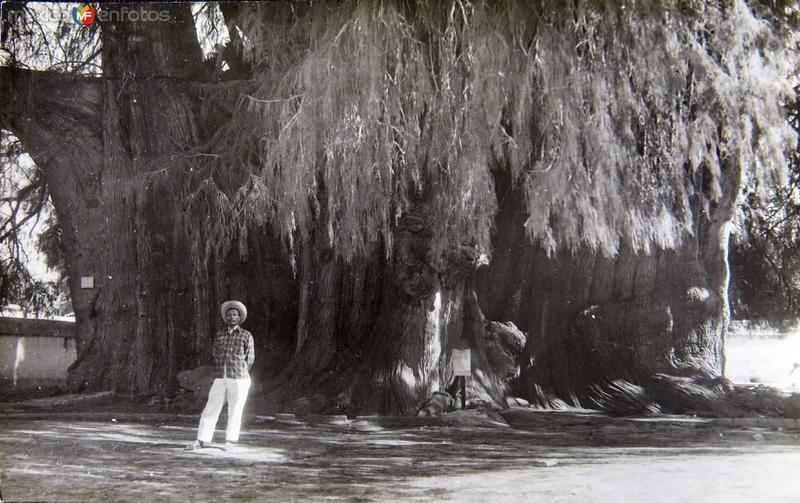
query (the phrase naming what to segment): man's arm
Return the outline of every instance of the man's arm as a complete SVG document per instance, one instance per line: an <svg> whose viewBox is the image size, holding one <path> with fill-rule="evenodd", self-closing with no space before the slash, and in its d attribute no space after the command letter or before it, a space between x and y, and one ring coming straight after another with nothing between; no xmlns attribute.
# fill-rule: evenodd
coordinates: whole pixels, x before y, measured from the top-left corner
<svg viewBox="0 0 800 503"><path fill-rule="evenodd" d="M222 353L222 338L218 332L214 338L212 346L212 355L215 363L221 359Z"/></svg>
<svg viewBox="0 0 800 503"><path fill-rule="evenodd" d="M252 367L255 359L255 355L254 340L253 336L248 331L247 349L246 362L247 360L248 370Z"/></svg>

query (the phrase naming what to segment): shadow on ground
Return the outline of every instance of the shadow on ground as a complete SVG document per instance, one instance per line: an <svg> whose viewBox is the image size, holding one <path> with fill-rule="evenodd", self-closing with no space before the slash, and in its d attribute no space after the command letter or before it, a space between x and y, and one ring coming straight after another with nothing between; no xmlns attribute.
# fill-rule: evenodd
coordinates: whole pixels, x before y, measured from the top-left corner
<svg viewBox="0 0 800 503"><path fill-rule="evenodd" d="M55 413L43 420L0 415L0 468L2 472L2 494L6 501L21 500L60 501L206 501L217 500L260 501L457 501L674 501L683 490L688 499L708 501L749 501L767 498L788 501L794 496L794 472L800 462L797 432L760 428L726 428L689 421L628 420L584 421L580 418L534 429L426 427L387 429L373 424L347 427L309 424L249 426L236 452L211 447L195 452L183 450L195 433L194 425L174 423L151 424L62 420ZM749 466L758 473L742 473Z"/></svg>

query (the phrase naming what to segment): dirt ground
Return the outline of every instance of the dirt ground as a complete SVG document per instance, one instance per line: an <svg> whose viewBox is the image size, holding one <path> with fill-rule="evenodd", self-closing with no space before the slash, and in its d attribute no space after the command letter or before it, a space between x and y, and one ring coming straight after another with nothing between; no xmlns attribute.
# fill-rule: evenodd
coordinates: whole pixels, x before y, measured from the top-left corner
<svg viewBox="0 0 800 503"><path fill-rule="evenodd" d="M792 428L723 426L689 418L634 420L606 418L589 420L582 415L560 415L556 422L541 414L533 421L516 421L515 427L383 426L371 421L347 421L334 425L269 421L245 426L241 445L234 453L213 447L194 452L183 450L197 430L190 417L171 421L88 420L55 413L22 414L0 413L0 464L3 501L387 501L592 501L636 502L681 501L706 502L794 501L798 495L797 469L800 465L800 431Z"/></svg>

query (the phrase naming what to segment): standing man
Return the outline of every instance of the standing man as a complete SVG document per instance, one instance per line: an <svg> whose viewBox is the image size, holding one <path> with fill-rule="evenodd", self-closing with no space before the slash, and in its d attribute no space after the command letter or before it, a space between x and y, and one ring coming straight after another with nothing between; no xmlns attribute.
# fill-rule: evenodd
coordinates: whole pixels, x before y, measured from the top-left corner
<svg viewBox="0 0 800 503"><path fill-rule="evenodd" d="M211 442L219 415L225 402L228 402L228 417L224 450L231 450L239 438L242 414L251 382L249 372L255 359L254 340L252 334L239 326L247 318L247 311L243 303L233 300L222 303L221 314L226 324L227 328L218 332L213 342L213 354L215 365L215 378L211 387L206 405L202 413L198 428L197 439L188 446L191 450L200 448Z"/></svg>

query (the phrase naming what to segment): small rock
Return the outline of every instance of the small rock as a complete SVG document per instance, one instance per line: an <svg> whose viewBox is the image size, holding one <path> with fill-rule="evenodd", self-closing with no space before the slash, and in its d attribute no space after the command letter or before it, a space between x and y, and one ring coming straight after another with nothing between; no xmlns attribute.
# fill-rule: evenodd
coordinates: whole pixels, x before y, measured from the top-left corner
<svg viewBox="0 0 800 503"><path fill-rule="evenodd" d="M438 417L442 415L443 413L454 410L455 401L454 400L449 393L442 391L437 391L427 400L419 405L416 415L420 417L430 417L428 416Z"/></svg>

